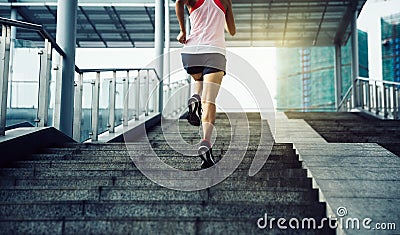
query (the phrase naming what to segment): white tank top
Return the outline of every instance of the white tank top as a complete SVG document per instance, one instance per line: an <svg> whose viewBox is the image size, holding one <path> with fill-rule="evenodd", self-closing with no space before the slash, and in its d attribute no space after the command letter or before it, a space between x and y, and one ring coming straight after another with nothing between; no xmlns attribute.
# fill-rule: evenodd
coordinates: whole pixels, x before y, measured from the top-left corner
<svg viewBox="0 0 400 235"><path fill-rule="evenodd" d="M226 11L220 0L198 0L191 10L190 17L191 28L190 33L182 50L182 53L192 54L215 53L219 53L225 55L226 51L224 28L225 24L225 15Z"/></svg>

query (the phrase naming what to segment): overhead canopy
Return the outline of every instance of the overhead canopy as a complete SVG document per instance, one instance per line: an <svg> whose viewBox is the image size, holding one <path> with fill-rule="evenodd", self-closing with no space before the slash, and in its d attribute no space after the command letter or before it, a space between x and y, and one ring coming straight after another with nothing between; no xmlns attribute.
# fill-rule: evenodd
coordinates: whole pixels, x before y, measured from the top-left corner
<svg viewBox="0 0 400 235"><path fill-rule="evenodd" d="M367 0L239 0L232 0L237 28L237 35L233 37L227 35L227 45L232 46L262 46L285 47L331 46L336 42L343 44L347 42L350 34L350 24L353 19L355 10L360 11ZM78 10L77 47L154 47L154 1L144 0L80 0ZM11 8L16 8L18 13L18 20L40 24L55 37L56 30L57 0L22 0L18 1L6 0L0 0L0 17L10 18ZM179 29L174 10L174 1L170 1L171 47L179 46L175 39ZM42 40L36 33L18 29L17 38L37 41Z"/></svg>

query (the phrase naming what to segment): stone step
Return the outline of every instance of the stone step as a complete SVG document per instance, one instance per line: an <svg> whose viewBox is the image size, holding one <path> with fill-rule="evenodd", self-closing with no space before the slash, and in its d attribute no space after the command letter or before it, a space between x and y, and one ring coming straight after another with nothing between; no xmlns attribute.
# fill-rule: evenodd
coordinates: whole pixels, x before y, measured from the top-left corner
<svg viewBox="0 0 400 235"><path fill-rule="evenodd" d="M127 146L132 148L135 147L141 146L144 144L140 142L137 143L67 143L65 144L65 148L69 148L69 150L74 150L78 149L82 150L86 149L101 150L108 150L106 149L113 150L120 150L127 149ZM293 144L291 143L273 143L273 149L293 149ZM65 149L63 148L49 148L49 150L53 150L52 149L56 150L61 149Z"/></svg>
<svg viewBox="0 0 400 235"><path fill-rule="evenodd" d="M82 187L89 186L87 187L110 186L122 186L151 188L149 187L157 188L161 186L143 176L136 177L72 177L59 177L53 178L49 177L43 178L33 178L35 179L19 177L4 177L0 178L0 187L17 188L30 188L34 189L36 187ZM237 189L247 189L254 190L264 188L271 188L275 187L285 188L289 187L294 188L312 188L312 182L310 178L295 178L279 177L266 179L262 178L252 177L243 178L237 177L230 177L215 186L212 187L216 189L228 189L232 190Z"/></svg>
<svg viewBox="0 0 400 235"><path fill-rule="evenodd" d="M168 144L162 143L154 143L150 145L149 144L145 144L134 146L129 146L129 152L132 153L138 154L155 151L187 151L189 147L183 146L175 147L172 149ZM213 149L220 150L220 149L227 150L228 148L232 151L241 151L245 150L250 151L255 151L259 149L270 150L272 149L271 145L267 143L260 144L256 143L239 142L238 144L234 144L229 145L224 143L217 143L213 145ZM92 151L92 150L79 149L75 149L74 151L67 150L61 149L48 149L43 153L52 154L62 154L67 155L80 154L82 153L87 154L88 152L92 153L103 154L101 153L108 150L107 154L119 155L126 153L127 155L127 151L123 149L119 150L113 149L101 149ZM193 145L192 150L196 151L199 146ZM286 150L289 151L294 151L292 150Z"/></svg>
<svg viewBox="0 0 400 235"><path fill-rule="evenodd" d="M40 161L57 161L64 162L62 161L74 162L74 161L107 163L112 162L131 162L130 155L126 152L123 154L117 155L113 155L107 154L105 150L102 155L77 154L73 155L55 154L35 154L31 156L28 160L33 162ZM299 161L297 155L295 155L294 150L290 152L292 153L284 152L281 153L272 151L268 156L268 161L274 161L284 163L294 163ZM163 160L165 159L174 158L179 159L183 157L191 159L198 159L197 155L193 156L183 155L182 153L178 153L174 151L166 151L160 153L156 152L157 156L158 157ZM248 151L245 155L243 161L252 161L255 155L255 151ZM221 155L221 151L214 151L214 155L218 156ZM155 157L147 153L145 153L150 157ZM224 150L222 154L226 153ZM138 154L141 155L141 153Z"/></svg>
<svg viewBox="0 0 400 235"><path fill-rule="evenodd" d="M68 155L75 154L83 154L93 152L97 153L100 152L105 152L108 154L113 153L109 151L113 151L118 152L122 154L126 153L129 148L129 152L137 152L139 153L144 152L144 153L153 151L158 149L168 151L173 149L167 144L162 142L158 143L153 142L150 146L150 143L133 146L133 145L128 146L128 148L124 146L117 148L104 147L104 148L100 147L96 149L94 148L78 148L73 151L68 151L61 149L49 149L45 152L40 154L64 154L62 155L70 154ZM213 145L213 149L222 149L227 150L228 148L233 151L237 151L238 150L242 151L246 144L244 144L239 147L223 143L216 143ZM294 148L277 148L273 147L269 144L263 144L259 147L273 151L278 153L276 154L284 154L290 152L294 152ZM181 150L188 150L188 146L180 147L175 147L174 145L174 149ZM193 145L192 150L197 150L198 145ZM247 149L247 151L254 151L258 149Z"/></svg>
<svg viewBox="0 0 400 235"><path fill-rule="evenodd" d="M318 191L309 189L288 189L274 188L270 190L263 189L263 191L257 190L214 190L190 191L190 192L165 189L130 189L126 187L117 188L116 186L110 187L105 186L103 187L88 189L67 188L47 189L14 189L0 188L0 202L12 202L16 203L21 202L59 201L80 201L85 200L116 201L163 201L167 203L170 201L203 201L219 203L223 202L250 203L257 203L262 204L271 203L288 203L300 205L305 202L312 202L318 200Z"/></svg>
<svg viewBox="0 0 400 235"><path fill-rule="evenodd" d="M56 169L60 169L81 170L85 169L98 170L108 170L131 169L134 167L133 162L128 159L123 162L104 162L70 161L71 160L63 161L22 161L14 162L11 166L18 168L35 168L35 170ZM197 169L199 164L203 161L197 157L171 157L169 158L162 158L163 162L169 165L179 169ZM280 169L297 168L301 168L302 164L301 162L293 163L285 163L274 161L267 161L263 168L266 169ZM243 160L241 165L239 165L238 169L248 168L252 161L251 157ZM146 169L159 169L153 166ZM160 166L161 169L164 166ZM224 168L223 166L220 168Z"/></svg>
<svg viewBox="0 0 400 235"><path fill-rule="evenodd" d="M0 218L17 218L22 219L26 218L33 219L61 219L64 217L79 219L83 217L88 217L93 218L106 216L114 219L121 218L138 218L161 217L165 219L178 217L185 218L203 218L246 219L254 219L255 221L266 213L272 217L309 217L313 216L320 217L324 216L325 203L320 203L306 202L302 205L292 204L266 204L262 205L243 203L238 204L234 203L216 203L204 201L183 201L171 202L167 204L165 202L133 201L73 201L51 202L17 203L0 203Z"/></svg>
<svg viewBox="0 0 400 235"><path fill-rule="evenodd" d="M40 177L114 177L141 176L142 174L139 170L135 169L105 170L92 170L88 169L82 170L76 170L72 171L67 169L64 170L60 169L45 169L41 170L21 168L5 168L0 170L0 176L17 177L33 177L31 178ZM284 169L261 171L256 174L255 177L265 177L265 179L281 177L298 178L307 177L307 170L294 168L295 169ZM239 169L234 172L230 177L248 177L248 169L241 170ZM171 177L165 169L161 174L166 178Z"/></svg>
<svg viewBox="0 0 400 235"><path fill-rule="evenodd" d="M168 219L158 218L148 218L138 219L140 218L126 219L120 218L116 219L104 218L100 219L96 218L87 218L79 220L74 219L52 220L17 220L1 221L0 225L4 230L4 234L25 234L34 231L38 234L107 234L152 234L156 231L162 231L168 234L213 234L220 232L223 234L257 234L267 232L270 234L282 234L282 230L278 228L276 224L272 226L272 229L268 228L262 230L257 227L257 221L242 219L235 219L234 220L209 218L205 219L196 218L186 219L177 217ZM284 233L289 235L296 234L302 234L306 235L323 234L329 235L336 233L330 229L316 230L287 229Z"/></svg>
<svg viewBox="0 0 400 235"><path fill-rule="evenodd" d="M97 162L101 163L114 162L126 162L130 160L132 156L140 156L150 158L157 157L163 160L175 159L182 160L182 158L187 159L198 159L197 151L191 151L195 154L191 155L188 155L172 150L169 151L139 152L131 155L127 152L123 152L123 154L119 154L112 151L89 152L84 154L67 155L61 154L35 154L31 156L26 161L38 162L39 161L50 161L54 162L73 161ZM291 163L298 162L298 155L296 155L294 149L293 151L279 152L273 151L269 154L265 153L265 154L259 153L263 156L268 156L268 161L270 162ZM214 148L213 152L214 156L221 158L221 157L232 158L241 157L245 160L249 161L253 159L257 151L247 151L243 156L243 152L229 152L229 156L227 151L223 150L223 151Z"/></svg>

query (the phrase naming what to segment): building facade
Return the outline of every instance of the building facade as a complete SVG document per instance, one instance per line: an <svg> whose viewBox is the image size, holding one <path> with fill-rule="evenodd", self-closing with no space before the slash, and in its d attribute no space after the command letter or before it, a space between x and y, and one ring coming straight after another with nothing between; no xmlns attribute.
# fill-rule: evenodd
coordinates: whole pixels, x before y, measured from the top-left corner
<svg viewBox="0 0 400 235"><path fill-rule="evenodd" d="M389 81L400 82L400 13L398 14L392 15L381 19L381 25L382 31L381 29L382 49L382 74L384 80Z"/></svg>
<svg viewBox="0 0 400 235"><path fill-rule="evenodd" d="M277 98L276 96L278 110L302 110L306 111L315 110L327 111L335 109L335 51L334 47L313 47L309 48L277 48ZM368 62L368 38L367 33L358 30L359 52L359 76L364 77L369 77ZM351 46L349 42L346 46L342 47L342 95L346 95L345 94L351 85Z"/></svg>

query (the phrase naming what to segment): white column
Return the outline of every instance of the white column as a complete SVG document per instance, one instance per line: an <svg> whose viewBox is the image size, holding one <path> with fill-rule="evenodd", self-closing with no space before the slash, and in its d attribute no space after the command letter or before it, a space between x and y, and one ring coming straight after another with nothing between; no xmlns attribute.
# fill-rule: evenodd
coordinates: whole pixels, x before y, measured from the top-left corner
<svg viewBox="0 0 400 235"><path fill-rule="evenodd" d="M10 109L12 107L13 89L13 65L14 64L13 61L15 50L15 43L17 31L17 27L11 27L11 35L10 54L10 58L9 77L9 82L10 82L9 87L10 91L9 89L10 96L9 94L9 105ZM14 7L12 7L11 10L11 17L9 17L13 20L17 20L17 9Z"/></svg>
<svg viewBox="0 0 400 235"><path fill-rule="evenodd" d="M357 22L358 10L354 11L353 19L351 25L351 30L352 34L351 38L352 58L352 70L353 98L353 108L359 106L358 99L359 99L358 94L357 83L357 79L359 76L359 67L358 46L358 39Z"/></svg>
<svg viewBox="0 0 400 235"><path fill-rule="evenodd" d="M170 3L169 5L170 0L165 0L165 31L165 51L166 55L165 58L165 62L164 77L166 77L168 85L169 83L170 85L170 9Z"/></svg>
<svg viewBox="0 0 400 235"><path fill-rule="evenodd" d="M341 44L342 43L339 42L335 43L335 100L336 108L338 108L338 106L340 103L342 99L342 64L341 59L342 61L341 48Z"/></svg>
<svg viewBox="0 0 400 235"><path fill-rule="evenodd" d="M56 40L58 45L62 48L66 55L63 59L62 72L62 81L60 111L60 130L65 134L72 137L73 122L74 90L75 62L76 40L76 32L77 12L78 0L58 0L57 19L57 27Z"/></svg>
<svg viewBox="0 0 400 235"><path fill-rule="evenodd" d="M160 75L159 92L159 112L162 112L163 108L163 66L164 60L163 62L164 40L164 1L162 0L156 0L155 3L155 44L156 70L159 77Z"/></svg>

